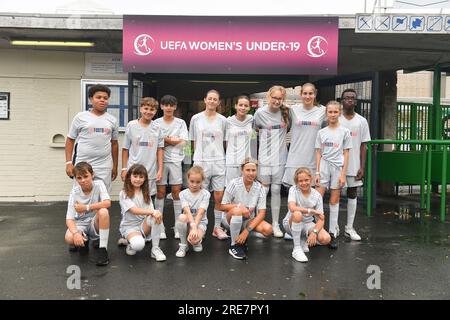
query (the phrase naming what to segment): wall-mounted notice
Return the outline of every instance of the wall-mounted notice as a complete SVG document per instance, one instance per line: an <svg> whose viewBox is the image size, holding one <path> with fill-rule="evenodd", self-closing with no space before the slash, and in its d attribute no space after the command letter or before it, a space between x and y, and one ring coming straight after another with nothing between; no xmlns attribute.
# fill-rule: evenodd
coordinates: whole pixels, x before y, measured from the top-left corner
<svg viewBox="0 0 450 320"><path fill-rule="evenodd" d="M9 120L9 116L10 110L9 111L10 104L9 106L10 98L10 93L8 92L0 92L0 120Z"/></svg>

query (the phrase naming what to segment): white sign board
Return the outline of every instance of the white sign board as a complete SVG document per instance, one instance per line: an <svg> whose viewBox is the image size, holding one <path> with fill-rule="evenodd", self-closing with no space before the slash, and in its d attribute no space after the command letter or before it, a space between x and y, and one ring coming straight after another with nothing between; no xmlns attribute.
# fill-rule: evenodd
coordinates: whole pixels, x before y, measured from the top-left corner
<svg viewBox="0 0 450 320"><path fill-rule="evenodd" d="M437 15L409 14L356 14L355 33L425 33L443 33L445 34L450 33L450 14L443 15L435 14Z"/></svg>
<svg viewBox="0 0 450 320"><path fill-rule="evenodd" d="M123 73L122 60L122 55L120 54L89 53L85 53L85 75L93 77L96 76L109 76L126 75Z"/></svg>
<svg viewBox="0 0 450 320"><path fill-rule="evenodd" d="M9 100L10 94L5 92L0 92L0 120L8 120L9 118Z"/></svg>

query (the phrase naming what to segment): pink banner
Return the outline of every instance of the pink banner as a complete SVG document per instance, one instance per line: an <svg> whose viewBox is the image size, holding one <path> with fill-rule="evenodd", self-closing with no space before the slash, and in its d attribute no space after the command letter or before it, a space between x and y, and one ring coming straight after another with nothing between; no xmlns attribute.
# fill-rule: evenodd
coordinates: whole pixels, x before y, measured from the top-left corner
<svg viewBox="0 0 450 320"><path fill-rule="evenodd" d="M338 17L215 17L193 16L135 16L125 15L123 19L123 71L132 72L161 73L200 73L223 74L275 74L332 75L337 73L338 38Z"/></svg>

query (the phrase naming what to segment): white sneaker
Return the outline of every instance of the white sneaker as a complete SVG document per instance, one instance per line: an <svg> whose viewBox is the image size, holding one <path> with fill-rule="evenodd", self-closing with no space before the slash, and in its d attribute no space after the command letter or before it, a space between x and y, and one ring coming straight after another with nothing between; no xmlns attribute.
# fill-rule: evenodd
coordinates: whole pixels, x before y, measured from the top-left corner
<svg viewBox="0 0 450 320"><path fill-rule="evenodd" d="M284 235L279 226L280 225L272 225L273 231L273 233L274 237L281 238L284 236Z"/></svg>
<svg viewBox="0 0 450 320"><path fill-rule="evenodd" d="M178 231L175 230L174 237L176 239L180 239L180 235Z"/></svg>
<svg viewBox="0 0 450 320"><path fill-rule="evenodd" d="M151 258L152 258L156 259L156 261L165 261L166 259L166 257L163 252L159 247L153 247L151 250Z"/></svg>
<svg viewBox="0 0 450 320"><path fill-rule="evenodd" d="M185 257L186 253L188 250L188 245L181 244L180 243L179 248L176 253L176 257L181 257L179 258Z"/></svg>
<svg viewBox="0 0 450 320"><path fill-rule="evenodd" d="M351 240L357 241L361 241L361 238L357 233L354 228L349 228L345 227L345 235L346 237L350 237Z"/></svg>
<svg viewBox="0 0 450 320"><path fill-rule="evenodd" d="M166 199L173 200L172 193L168 193L170 194L167 194Z"/></svg>
<svg viewBox="0 0 450 320"><path fill-rule="evenodd" d="M339 235L340 233L339 225L336 225L335 234L336 239Z"/></svg>
<svg viewBox="0 0 450 320"><path fill-rule="evenodd" d="M121 239L120 237L117 243L118 246L127 246L128 244L128 240L125 238L121 237Z"/></svg>
<svg viewBox="0 0 450 320"><path fill-rule="evenodd" d="M254 231L253 234L256 238L265 239L266 239L266 235L265 237L262 233Z"/></svg>
<svg viewBox="0 0 450 320"><path fill-rule="evenodd" d="M132 247L129 245L127 245L126 252L127 255L132 256L136 254L136 251L130 248Z"/></svg>
<svg viewBox="0 0 450 320"><path fill-rule="evenodd" d="M193 245L193 248L194 252L202 252L203 248L201 243L200 243L196 245Z"/></svg>
<svg viewBox="0 0 450 320"><path fill-rule="evenodd" d="M160 239L163 240L167 239L167 236L164 228L163 230L160 234Z"/></svg>
<svg viewBox="0 0 450 320"><path fill-rule="evenodd" d="M309 248L308 244L305 240L301 240L300 245L301 243L301 247L304 253L308 253L309 252Z"/></svg>
<svg viewBox="0 0 450 320"><path fill-rule="evenodd" d="M308 259L304 253L301 248L295 248L292 253L292 256L296 261L301 262L307 262L308 260Z"/></svg>
<svg viewBox="0 0 450 320"><path fill-rule="evenodd" d="M286 232L284 235L284 240L293 240L292 236L290 235Z"/></svg>

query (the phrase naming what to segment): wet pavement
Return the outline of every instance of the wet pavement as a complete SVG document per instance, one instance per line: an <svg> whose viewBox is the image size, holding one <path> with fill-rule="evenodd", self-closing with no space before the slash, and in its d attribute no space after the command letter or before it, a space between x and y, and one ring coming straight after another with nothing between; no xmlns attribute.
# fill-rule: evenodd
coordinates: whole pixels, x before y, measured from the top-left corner
<svg viewBox="0 0 450 320"><path fill-rule="evenodd" d="M191 249L185 258L176 258L175 253L178 247L178 240L173 240L173 231L168 228L173 225L171 201L165 201L168 212L165 222L167 228L168 240L161 240L161 246L167 257L167 262L158 262L150 258L150 244L135 256L127 256L124 249L117 246L120 211L118 203L114 202L111 211L111 226L109 246L110 264L104 268L95 266L96 250L91 247L88 255L67 252L68 246L64 243L66 203L0 203L0 299L161 299L174 300L183 299L294 300L329 299L450 299L450 213L445 223L439 222L438 215L439 198L433 198L434 215L427 215L418 211L416 199L403 197L399 198L378 198L378 208L372 218L367 218L363 207L359 206L355 226L362 238L362 242L349 242L343 235L339 236L339 249L333 251L324 246L311 249L308 263L300 263L291 258L292 241L272 238L268 239L250 238L248 260L240 261L234 259L227 253L229 242L216 240L211 235L213 215L210 206L208 230L203 252L195 254ZM68 269L72 265L79 266L81 273L81 288L69 290L67 285L73 279ZM341 200L340 223L342 233L346 221L345 200ZM287 203L284 196L281 203Z"/></svg>

